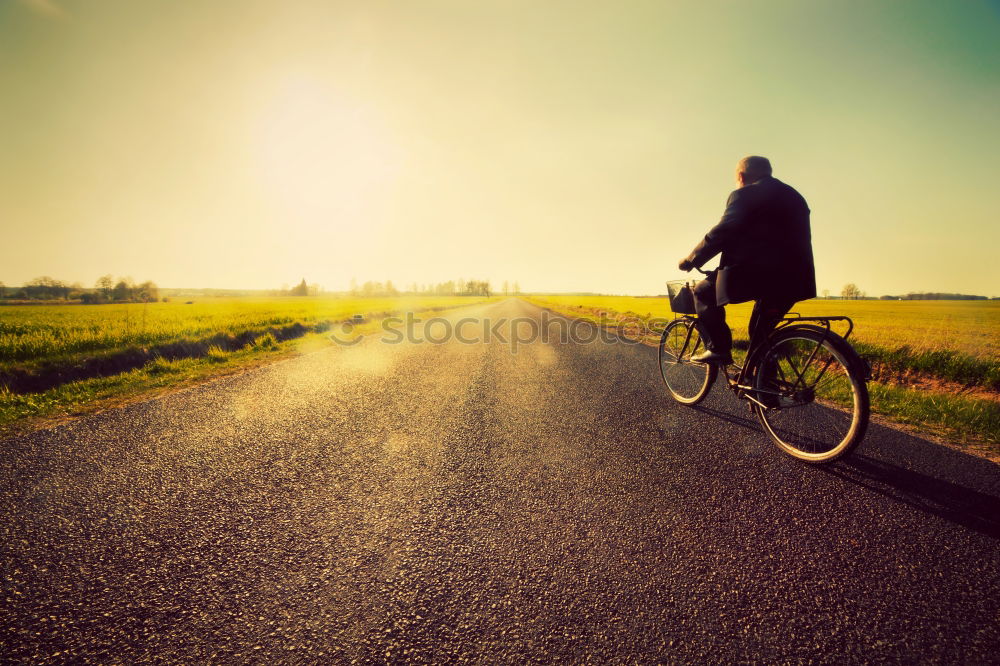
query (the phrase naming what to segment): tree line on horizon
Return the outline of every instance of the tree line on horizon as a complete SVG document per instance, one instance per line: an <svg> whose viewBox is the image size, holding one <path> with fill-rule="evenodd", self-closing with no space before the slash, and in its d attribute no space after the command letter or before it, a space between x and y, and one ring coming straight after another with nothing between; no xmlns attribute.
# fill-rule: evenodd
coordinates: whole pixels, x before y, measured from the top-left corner
<svg viewBox="0 0 1000 666"><path fill-rule="evenodd" d="M408 289L403 291L396 287L391 280L385 282L375 281L367 281L360 285L356 279L352 279L348 293L352 296L363 296L367 297L382 296L397 296L405 293L417 295L460 296L484 296L488 297L494 294L489 280L464 279L452 280L434 284L430 283L426 284L411 283ZM514 282L512 287L510 282L504 281L501 291L502 295L507 295L520 293L520 287L518 282Z"/></svg>
<svg viewBox="0 0 1000 666"><path fill-rule="evenodd" d="M78 282L70 283L47 276L42 276L31 280L19 288L8 287L0 281L0 298L16 300L54 300L77 301L88 304L110 303L114 302L133 303L154 302L160 299L158 286L152 281L148 280L138 284L130 277L119 277L117 281L110 274L99 277L93 288L87 288Z"/></svg>
<svg viewBox="0 0 1000 666"><path fill-rule="evenodd" d="M953 293L933 292L925 292L923 293L909 293L898 296L886 295L879 297L883 300L1000 300L1000 298L996 297L991 298L984 296Z"/></svg>
<svg viewBox="0 0 1000 666"><path fill-rule="evenodd" d="M160 288L151 280L136 284L131 277L119 277L117 281L110 274L99 277L92 288L83 287L79 282L70 283L47 276L36 277L20 287L9 287L0 280L0 299L13 300L47 300L78 301L85 304L154 302L160 300ZM433 284L412 283L407 290L400 290L392 282L368 281L360 285L352 278L348 295L356 297L379 297L404 295L490 296L494 293L488 280L454 280ZM840 300L1000 300L1000 297L944 292L910 292L900 295L869 296L854 283L849 283L841 289ZM276 296L318 296L325 293L319 284L307 284L304 278L293 288L285 286L278 290L260 293ZM504 281L500 293L505 296L521 294L519 282ZM828 289L823 291L822 299L836 298ZM242 291L234 290L231 295L239 295Z"/></svg>
<svg viewBox="0 0 1000 666"><path fill-rule="evenodd" d="M986 296L955 293L935 292L911 292L904 295L884 295L877 297L870 297L854 283L849 283L842 288L840 299L848 300L1000 300L996 296L992 299ZM823 297L830 298L829 290L824 290Z"/></svg>
<svg viewBox="0 0 1000 666"><path fill-rule="evenodd" d="M361 283L352 278L347 295L354 297L393 297L403 295L472 296L489 296L495 293L488 280L451 280L439 283L420 284L413 282L406 288L399 288L390 280L384 281L368 281ZM289 288L286 284L272 294L282 296L317 296L326 293L319 284L309 284L304 277L296 286ZM504 296L520 293L519 282L504 281L501 291Z"/></svg>

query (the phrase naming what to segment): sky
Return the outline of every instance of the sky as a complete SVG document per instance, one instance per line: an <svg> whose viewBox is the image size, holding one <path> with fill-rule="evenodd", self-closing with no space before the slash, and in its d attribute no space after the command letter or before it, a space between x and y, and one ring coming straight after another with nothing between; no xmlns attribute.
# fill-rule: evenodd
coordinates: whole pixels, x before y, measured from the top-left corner
<svg viewBox="0 0 1000 666"><path fill-rule="evenodd" d="M460 278L518 281L523 290L655 294L679 274L677 265L722 214L739 158L755 153L771 158L775 176L797 188L810 203L818 288L836 294L850 281L871 295L940 291L1000 296L1000 209L996 201L1000 154L1000 3L983 0L764 0L754 1L427 0L339 2L335 0L0 0L0 280L10 287L44 274L89 286L106 272L168 287L275 288L304 279L330 290L345 290L352 279L425 284Z"/></svg>

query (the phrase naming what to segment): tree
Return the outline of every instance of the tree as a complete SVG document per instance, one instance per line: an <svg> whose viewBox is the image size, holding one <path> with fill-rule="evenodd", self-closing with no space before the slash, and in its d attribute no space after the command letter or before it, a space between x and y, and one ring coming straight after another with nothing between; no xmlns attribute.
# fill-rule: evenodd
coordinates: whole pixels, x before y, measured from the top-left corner
<svg viewBox="0 0 1000 666"><path fill-rule="evenodd" d="M830 294L830 290L828 289L824 289L822 293L824 299L828 299Z"/></svg>
<svg viewBox="0 0 1000 666"><path fill-rule="evenodd" d="M520 289L519 282L515 281L513 284L513 291L515 295L520 294Z"/></svg>
<svg viewBox="0 0 1000 666"><path fill-rule="evenodd" d="M290 291L290 296L307 296L309 291L308 286L304 278L303 278L299 284Z"/></svg>
<svg viewBox="0 0 1000 666"><path fill-rule="evenodd" d="M142 302L156 302L159 298L159 294L157 285L151 281L147 280L137 287L135 296Z"/></svg>
<svg viewBox="0 0 1000 666"><path fill-rule="evenodd" d="M118 283L115 284L112 290L112 296L115 301L128 301L133 300L135 289L134 283L131 278L120 278Z"/></svg>
<svg viewBox="0 0 1000 666"><path fill-rule="evenodd" d="M110 300L114 284L113 279L111 275L105 275L97 279L95 287L102 294L104 298Z"/></svg>
<svg viewBox="0 0 1000 666"><path fill-rule="evenodd" d="M509 285L508 281L504 280L502 290L504 296L507 296L509 293Z"/></svg>
<svg viewBox="0 0 1000 666"><path fill-rule="evenodd" d="M0 282L0 298L4 297L6 292L6 288L5 284L1 281Z"/></svg>
<svg viewBox="0 0 1000 666"><path fill-rule="evenodd" d="M843 299L859 299L865 294L853 283L849 283L843 287L841 294Z"/></svg>
<svg viewBox="0 0 1000 666"><path fill-rule="evenodd" d="M465 282L464 291L458 292L462 295L479 296L490 296L491 290L489 281L482 280L469 280Z"/></svg>
<svg viewBox="0 0 1000 666"><path fill-rule="evenodd" d="M55 279L49 276L42 276L29 281L25 286L24 291L29 298L45 299L68 298L69 288L64 282Z"/></svg>

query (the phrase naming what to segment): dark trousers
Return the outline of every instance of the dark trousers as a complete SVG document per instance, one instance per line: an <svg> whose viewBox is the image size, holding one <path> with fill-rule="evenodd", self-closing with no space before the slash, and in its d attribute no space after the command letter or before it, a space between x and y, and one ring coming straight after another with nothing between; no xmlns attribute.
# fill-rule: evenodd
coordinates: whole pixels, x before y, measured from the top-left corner
<svg viewBox="0 0 1000 666"><path fill-rule="evenodd" d="M698 283L694 289L695 303L699 327L708 349L716 353L725 355L731 353L732 343L732 333L727 324L724 306L717 305L715 283L716 273L712 273L704 280ZM766 297L755 301L748 328L751 342L757 345L770 333L781 319L791 308L796 301L785 298Z"/></svg>

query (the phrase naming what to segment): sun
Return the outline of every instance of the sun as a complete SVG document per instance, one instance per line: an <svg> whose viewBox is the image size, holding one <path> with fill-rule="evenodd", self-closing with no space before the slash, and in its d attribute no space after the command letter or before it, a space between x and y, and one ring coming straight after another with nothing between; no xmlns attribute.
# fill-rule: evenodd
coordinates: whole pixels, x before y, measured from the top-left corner
<svg viewBox="0 0 1000 666"><path fill-rule="evenodd" d="M401 163L401 155L376 107L366 102L345 95L324 81L300 74L284 77L262 104L253 132L254 158L258 180L266 195L285 212L303 221L324 225L359 221L385 198L397 178Z"/></svg>

